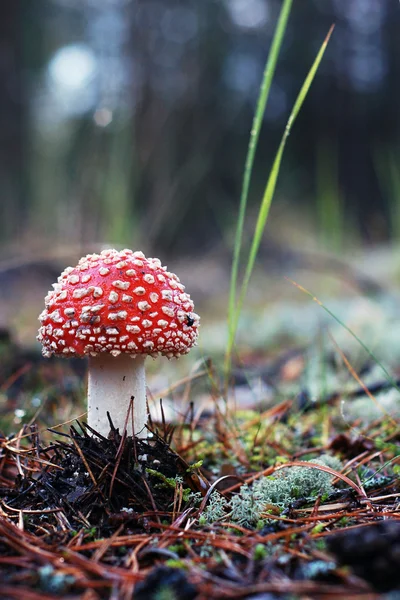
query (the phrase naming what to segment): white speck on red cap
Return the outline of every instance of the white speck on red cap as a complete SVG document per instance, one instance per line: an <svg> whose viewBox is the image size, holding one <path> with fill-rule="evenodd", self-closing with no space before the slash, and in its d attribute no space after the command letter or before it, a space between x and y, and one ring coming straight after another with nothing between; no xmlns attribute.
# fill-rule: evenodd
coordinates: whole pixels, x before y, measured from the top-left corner
<svg viewBox="0 0 400 600"><path fill-rule="evenodd" d="M43 344L43 356L60 355L90 356L109 351L114 357L124 352L134 356L138 354L177 356L187 353L196 342L198 337L199 317L193 311L195 306L177 276L163 267L158 259L146 258L142 252L109 250L83 257L75 268L67 267L45 299L45 309L39 317L41 325L37 339ZM91 286L85 286L90 281Z"/></svg>

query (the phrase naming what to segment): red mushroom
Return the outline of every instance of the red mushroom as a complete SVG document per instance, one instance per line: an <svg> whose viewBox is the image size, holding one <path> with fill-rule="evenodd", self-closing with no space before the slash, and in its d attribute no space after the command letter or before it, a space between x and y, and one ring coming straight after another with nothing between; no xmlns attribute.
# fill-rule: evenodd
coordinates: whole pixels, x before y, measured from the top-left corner
<svg viewBox="0 0 400 600"><path fill-rule="evenodd" d="M144 362L147 355L155 357L159 354L172 358L188 353L198 338L199 316L193 312L195 306L177 276L167 271L156 258L146 258L142 252L108 249L82 258L75 268L69 267L64 270L45 299L45 309L39 317L41 325L37 339L43 344L42 352L45 357L56 355L67 357L89 357L88 400L88 424L102 434L108 435L109 427L106 412L110 412L114 425L122 431L132 395L134 397L133 428L135 434L146 437L145 425L147 418ZM131 423L128 423L128 434L132 433Z"/></svg>

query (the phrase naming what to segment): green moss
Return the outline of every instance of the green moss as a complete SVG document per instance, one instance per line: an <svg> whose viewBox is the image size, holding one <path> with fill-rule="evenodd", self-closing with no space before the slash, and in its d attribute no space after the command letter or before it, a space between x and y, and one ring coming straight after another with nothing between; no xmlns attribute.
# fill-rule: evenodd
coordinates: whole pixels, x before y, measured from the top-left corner
<svg viewBox="0 0 400 600"><path fill-rule="evenodd" d="M164 487L171 488L175 490L177 486L183 483L183 479L179 476L171 477L167 477L163 474L156 470L150 468L146 468L146 472L150 475L160 480L161 483L159 485ZM182 496L185 503L190 499L192 493L190 488L183 488L183 492Z"/></svg>
<svg viewBox="0 0 400 600"><path fill-rule="evenodd" d="M268 553L267 549L265 545L260 543L255 546L254 551L254 560L261 560L265 559L268 555Z"/></svg>
<svg viewBox="0 0 400 600"><path fill-rule="evenodd" d="M187 570L187 565L183 560L169 559L166 562L165 560L165 565L172 568L183 569ZM168 591L170 591L169 588ZM175 596L172 597L175 598Z"/></svg>

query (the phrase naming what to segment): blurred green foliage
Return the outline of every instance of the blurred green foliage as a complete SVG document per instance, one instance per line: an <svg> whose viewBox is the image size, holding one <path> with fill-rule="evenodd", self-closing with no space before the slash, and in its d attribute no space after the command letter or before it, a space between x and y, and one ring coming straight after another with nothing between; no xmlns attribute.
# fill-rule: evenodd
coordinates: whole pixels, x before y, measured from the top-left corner
<svg viewBox="0 0 400 600"><path fill-rule="evenodd" d="M87 0L31 0L2 6L3 58L0 74L3 92L0 99L1 139L0 182L2 193L0 240L3 244L17 241L46 248L49 243L84 245L102 243L197 253L230 235L237 216L243 163L262 72L281 4L280 0L190 0L183 4L175 0L115 0L100 5ZM365 0L360 4L308 0L294 5L280 62L267 106L249 198L250 208L258 203L292 102L327 30L334 21L337 26L319 77L302 113L284 165L279 192L306 219L312 219L329 250L340 250L345 233L374 242L398 237L397 181L393 166L397 164L399 88L397 82L399 47L398 27L399 5Z"/></svg>

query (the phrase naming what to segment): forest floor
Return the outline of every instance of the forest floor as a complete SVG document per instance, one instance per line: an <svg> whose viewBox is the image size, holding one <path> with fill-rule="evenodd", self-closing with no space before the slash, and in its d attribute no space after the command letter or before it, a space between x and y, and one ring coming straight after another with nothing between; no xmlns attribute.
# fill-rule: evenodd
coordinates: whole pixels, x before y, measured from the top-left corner
<svg viewBox="0 0 400 600"><path fill-rule="evenodd" d="M256 276L258 291L250 294L249 309L244 311L229 387L220 375L224 342L223 301L207 304L210 283L203 284L204 296L200 301L203 322L200 346L190 362L149 363L149 400L152 418L148 440L131 439L112 429L107 440L87 428L84 413L85 361L43 360L38 347L25 345L30 315L11 333L5 319L0 336L0 598L32 600L88 600L248 598L260 600L307 598L400 598L400 436L399 432L400 324L395 269L372 268L372 260L365 259L369 271L331 263L324 269L309 254L305 265L279 266L266 277L262 270ZM313 292L334 316L282 278L282 272ZM280 292L283 288L291 290L285 300ZM210 276L219 278L215 265ZM3 298L4 315L10 309Z"/></svg>

